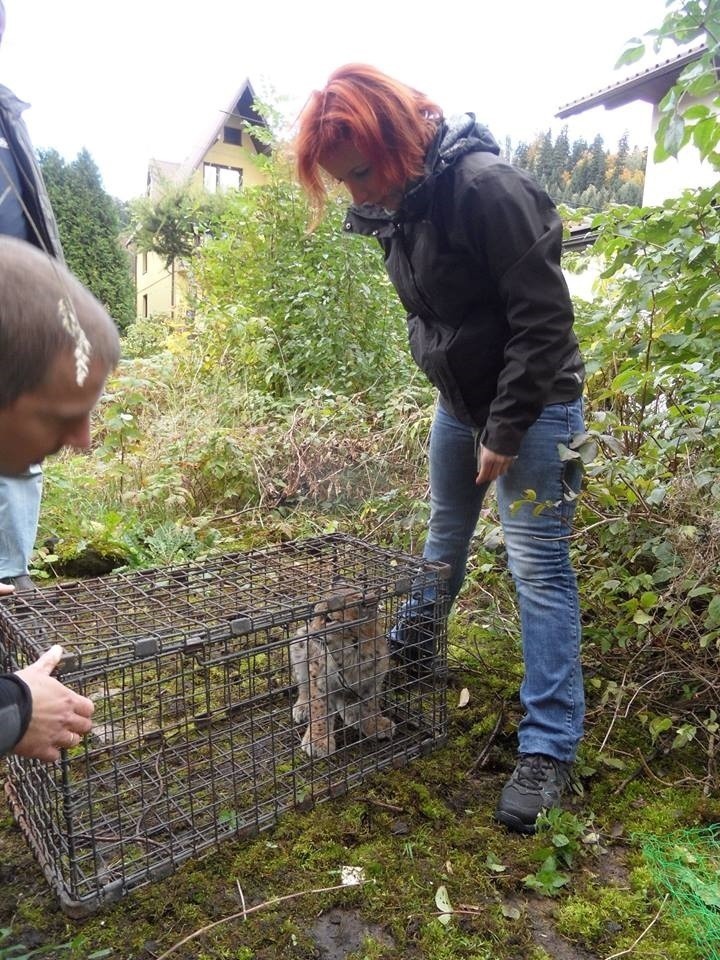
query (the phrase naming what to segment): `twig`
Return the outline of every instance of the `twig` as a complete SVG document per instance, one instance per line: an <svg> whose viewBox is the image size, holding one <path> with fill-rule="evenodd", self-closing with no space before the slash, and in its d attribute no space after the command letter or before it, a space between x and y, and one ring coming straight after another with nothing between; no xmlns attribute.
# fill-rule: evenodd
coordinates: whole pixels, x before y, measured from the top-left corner
<svg viewBox="0 0 720 960"><path fill-rule="evenodd" d="M247 918L247 912L246 905L244 895L240 882L236 878L236 883L241 900L243 920Z"/></svg>
<svg viewBox="0 0 720 960"><path fill-rule="evenodd" d="M249 914L269 906L310 894L318 894L351 888L346 884L335 885L335 886L305 890L272 899L246 909L243 901L243 910L202 927L181 940L159 956L155 960L164 960L182 946L201 935L222 924L242 918L246 919ZM370 881L364 880L352 886L361 885Z"/></svg>
<svg viewBox="0 0 720 960"><path fill-rule="evenodd" d="M362 802L398 813L405 813L405 808L387 803L368 797L359 797L358 800Z"/></svg>
<svg viewBox="0 0 720 960"><path fill-rule="evenodd" d="M504 721L505 713L505 704L503 703L500 708L496 722L479 755L469 773L475 773L485 765L486 761L500 729Z"/></svg>
<svg viewBox="0 0 720 960"><path fill-rule="evenodd" d="M625 720L628 717L631 706L634 701L643 689L655 681L666 675L670 675L676 671L665 670L658 673L646 681L637 688L626 705L624 715ZM615 710L608 729L602 742L597 753L602 753L615 723L618 718L620 711L621 698L617 698ZM628 673L626 669L619 688L619 692L624 692Z"/></svg>
<svg viewBox="0 0 720 960"><path fill-rule="evenodd" d="M651 762L659 756L661 751L656 747L647 758L641 757L642 761L631 774L627 776L613 792L613 797L621 794L629 784L635 780L644 771L648 770L648 763Z"/></svg>
<svg viewBox="0 0 720 960"><path fill-rule="evenodd" d="M615 960L630 953L638 944L649 931L659 918L663 908L670 894L666 893L660 906L656 914L648 925L628 948L612 954L605 958L605 960Z"/></svg>

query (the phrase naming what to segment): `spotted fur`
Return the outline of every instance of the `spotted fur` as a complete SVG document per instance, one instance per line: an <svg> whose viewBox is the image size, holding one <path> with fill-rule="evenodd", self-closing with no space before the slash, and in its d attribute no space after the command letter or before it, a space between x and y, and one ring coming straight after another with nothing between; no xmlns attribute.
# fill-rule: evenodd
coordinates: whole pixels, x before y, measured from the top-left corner
<svg viewBox="0 0 720 960"><path fill-rule="evenodd" d="M339 717L345 726L357 726L365 737L386 739L392 736L394 724L381 713L381 695L389 665L389 646L379 621L377 604L350 585L336 585L315 605L313 618L297 634L290 647L291 664L298 693L293 709L293 718L297 724L308 724L302 740L302 749L311 757L327 757L336 750L335 723Z"/></svg>

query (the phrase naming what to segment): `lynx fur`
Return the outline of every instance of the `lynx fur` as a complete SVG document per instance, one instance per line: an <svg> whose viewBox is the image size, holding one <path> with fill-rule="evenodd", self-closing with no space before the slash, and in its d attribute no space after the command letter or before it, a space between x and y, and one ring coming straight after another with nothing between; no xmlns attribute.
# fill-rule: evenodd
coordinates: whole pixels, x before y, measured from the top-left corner
<svg viewBox="0 0 720 960"><path fill-rule="evenodd" d="M302 742L302 749L313 758L326 757L336 751L335 722L338 716L346 726L357 726L366 737L386 739L392 736L394 725L387 717L382 716L380 699L389 664L389 645L379 623L377 605L351 585L335 585L315 606L313 619L298 632L290 647L290 655L294 679L299 690L293 709L293 719L299 724L308 723Z"/></svg>

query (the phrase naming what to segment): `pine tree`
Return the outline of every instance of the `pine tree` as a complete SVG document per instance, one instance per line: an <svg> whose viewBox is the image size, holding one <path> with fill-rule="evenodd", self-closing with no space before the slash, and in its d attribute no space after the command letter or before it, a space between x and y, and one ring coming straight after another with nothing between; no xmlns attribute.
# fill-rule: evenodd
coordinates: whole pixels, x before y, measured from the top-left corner
<svg viewBox="0 0 720 960"><path fill-rule="evenodd" d="M570 157L570 169L573 170L583 157L588 150L588 143L583 139L574 140L572 147Z"/></svg>
<svg viewBox="0 0 720 960"><path fill-rule="evenodd" d="M623 172L627 165L629 152L628 134L625 132L618 142L618 150L615 159L615 164L613 174L613 183L617 184L620 180Z"/></svg>
<svg viewBox="0 0 720 960"><path fill-rule="evenodd" d="M130 258L119 239L120 227L116 202L103 188L100 173L89 152L83 149L72 163L66 163L57 151L51 150L39 154L42 172L57 221L63 250L69 267L103 304L122 330L135 318L135 297Z"/></svg>
<svg viewBox="0 0 720 960"><path fill-rule="evenodd" d="M602 136L598 135L594 138L590 151L589 171L588 176L589 182L595 186L600 190L604 185L607 159Z"/></svg>
<svg viewBox="0 0 720 960"><path fill-rule="evenodd" d="M521 141L515 150L512 161L514 165L524 170L528 170L530 165L529 162L529 147L527 143Z"/></svg>
<svg viewBox="0 0 720 960"><path fill-rule="evenodd" d="M569 170L570 156L570 149L568 133L568 127L564 126L556 139L553 151L554 155L554 160L555 174L560 180L562 174Z"/></svg>
<svg viewBox="0 0 720 960"><path fill-rule="evenodd" d="M547 130L539 139L539 148L534 169L535 176L539 183L546 189L556 180L555 169L555 158L551 130Z"/></svg>
<svg viewBox="0 0 720 960"><path fill-rule="evenodd" d="M553 200L577 207L586 206L596 211L613 202L640 203L644 179L645 153L637 148L629 149L627 134L619 141L617 154L612 155L604 149L603 138L597 135L590 146L583 138L569 144L567 127L563 127L553 144L551 131L540 134L529 144L521 142L515 150L512 162L517 166L532 173L537 181L547 190Z"/></svg>

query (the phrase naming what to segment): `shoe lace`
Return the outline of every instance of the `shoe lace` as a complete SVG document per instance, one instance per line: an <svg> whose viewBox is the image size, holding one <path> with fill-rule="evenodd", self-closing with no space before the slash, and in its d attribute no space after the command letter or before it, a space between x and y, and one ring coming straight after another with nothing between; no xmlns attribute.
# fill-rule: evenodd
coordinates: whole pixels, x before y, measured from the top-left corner
<svg viewBox="0 0 720 960"><path fill-rule="evenodd" d="M567 776L560 762L540 754L527 754L520 756L516 770L515 779L518 784L524 787L532 789L545 782L551 773L555 773L566 780Z"/></svg>

